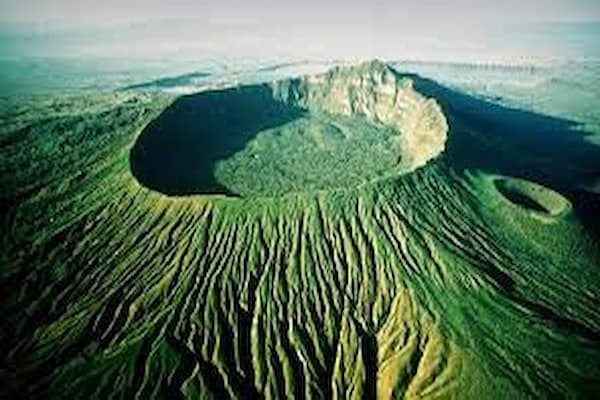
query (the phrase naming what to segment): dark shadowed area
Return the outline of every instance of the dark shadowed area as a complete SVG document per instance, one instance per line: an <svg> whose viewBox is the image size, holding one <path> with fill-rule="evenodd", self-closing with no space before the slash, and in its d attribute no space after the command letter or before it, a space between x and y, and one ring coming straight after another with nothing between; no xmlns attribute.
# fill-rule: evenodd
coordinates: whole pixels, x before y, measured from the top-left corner
<svg viewBox="0 0 600 400"><path fill-rule="evenodd" d="M416 89L427 96L432 96L441 104L450 126L446 154L452 165L459 170L480 170L491 173L529 180L551 188L568 198L573 204L576 213L583 224L600 239L600 195L582 189L589 181L589 176L600 176L600 147L585 140L587 133L581 130L577 122L503 106L445 87L432 80L413 75Z"/></svg>
<svg viewBox="0 0 600 400"><path fill-rule="evenodd" d="M525 208L538 212L543 213L549 213L549 211L532 197L506 184L506 180L497 180L494 182L497 189L508 199L514 203L520 205Z"/></svg>
<svg viewBox="0 0 600 400"><path fill-rule="evenodd" d="M207 92L180 97L142 132L131 151L130 162L132 173L145 187L170 195L213 194L232 194L214 178L214 168L217 161L225 159L239 151L260 131L282 125L300 117L303 113L300 109L294 108L275 100L268 85L255 85L216 91Z"/></svg>

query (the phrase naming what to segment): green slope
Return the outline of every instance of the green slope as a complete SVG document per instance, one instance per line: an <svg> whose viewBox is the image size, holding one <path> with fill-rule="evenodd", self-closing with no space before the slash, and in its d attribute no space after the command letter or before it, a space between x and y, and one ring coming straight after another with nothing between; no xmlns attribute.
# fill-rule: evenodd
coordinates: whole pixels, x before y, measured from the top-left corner
<svg viewBox="0 0 600 400"><path fill-rule="evenodd" d="M251 146L297 146L268 131L260 131L251 142L217 163L214 177L239 197L203 193L171 197L141 185L130 170L130 155L151 122L175 104L175 98L129 94L94 95L5 110L1 134L2 240L0 390L6 395L60 398L400 398L539 398L558 397L589 398L600 389L600 312L598 308L600 249L592 219L596 198L579 190L578 181L595 170L597 149L582 146L567 122L495 107L413 76L416 90L439 101L451 127L446 152L413 172L370 179L369 175L335 186L322 179L316 188L301 180L267 196L260 189L282 180L271 176L258 186L230 181L227 168L252 162ZM516 133L534 127L548 138L561 133L572 135L556 146L582 155L576 162L548 170L549 159L560 149L541 150ZM350 156L350 173L363 159ZM558 191L527 183L526 178ZM336 154L346 154L340 140ZM257 178L251 170L246 181Z"/></svg>

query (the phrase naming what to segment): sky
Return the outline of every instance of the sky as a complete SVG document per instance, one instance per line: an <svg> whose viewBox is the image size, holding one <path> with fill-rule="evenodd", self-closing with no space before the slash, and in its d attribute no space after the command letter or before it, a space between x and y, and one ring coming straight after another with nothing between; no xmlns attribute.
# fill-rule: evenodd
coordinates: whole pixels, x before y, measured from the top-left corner
<svg viewBox="0 0 600 400"><path fill-rule="evenodd" d="M102 26L162 19L195 19L199 21L236 22L268 21L269 18L285 18L295 24L300 22L309 23L312 18L326 17L334 25L359 19L379 20L386 22L392 19L405 23L427 19L446 24L465 22L485 21L498 23L520 21L567 21L600 20L600 0L472 0L331 0L247 0L243 1L223 0L7 0L0 0L0 23L23 23L46 24L52 27L87 26Z"/></svg>
<svg viewBox="0 0 600 400"><path fill-rule="evenodd" d="M184 54L257 56L344 57L459 58L465 53L475 58L488 57L491 51L497 57L516 57L510 51L524 40L514 33L520 30L528 34L538 29L530 27L539 22L567 22L600 21L600 0L363 0L242 0L0 0L0 51L6 54L25 52L38 55L60 54L66 56L140 56L152 53L165 57ZM540 42L525 52L530 55L544 52L545 44ZM508 37L515 43L505 43ZM588 39L593 47L595 39Z"/></svg>

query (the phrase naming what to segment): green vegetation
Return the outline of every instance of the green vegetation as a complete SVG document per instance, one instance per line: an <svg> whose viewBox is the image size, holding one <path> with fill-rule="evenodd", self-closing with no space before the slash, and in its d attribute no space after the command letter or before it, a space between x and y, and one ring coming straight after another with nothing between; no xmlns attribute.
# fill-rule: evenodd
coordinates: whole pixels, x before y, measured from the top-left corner
<svg viewBox="0 0 600 400"><path fill-rule="evenodd" d="M218 162L215 171L218 180L235 193L245 196L276 196L294 192L324 190L357 186L375 180L397 175L403 172L401 160L399 137L392 129L370 123L365 118L340 116L312 112L309 116L303 117L279 127L263 131L242 150L226 160Z"/></svg>
<svg viewBox="0 0 600 400"><path fill-rule="evenodd" d="M186 96L176 100L154 121L141 134L131 152L131 168L133 173L143 185L166 194L177 195L200 193L229 193L215 178L213 169L218 160L226 159L244 148L247 141L263 130L282 125L299 117L302 112L275 100L268 86L258 85Z"/></svg>
<svg viewBox="0 0 600 400"><path fill-rule="evenodd" d="M515 179L502 178L495 181L497 189L508 199L516 204L537 212L548 214L555 216L560 214L570 208L569 202L559 194L549 189L531 182Z"/></svg>
<svg viewBox="0 0 600 400"><path fill-rule="evenodd" d="M570 122L505 108L452 91L417 76L405 77L423 98L435 97L449 122L447 151L416 169L394 169L410 147L392 146L406 132L367 118L277 102L267 86L254 86L177 98L124 93L76 97L5 109L2 116L0 173L2 228L0 392L22 398L342 398L590 398L600 390L600 312L598 305L600 250L595 222L597 198L578 187L596 171L599 150L584 140ZM548 161L558 151L579 156L569 164Z"/></svg>

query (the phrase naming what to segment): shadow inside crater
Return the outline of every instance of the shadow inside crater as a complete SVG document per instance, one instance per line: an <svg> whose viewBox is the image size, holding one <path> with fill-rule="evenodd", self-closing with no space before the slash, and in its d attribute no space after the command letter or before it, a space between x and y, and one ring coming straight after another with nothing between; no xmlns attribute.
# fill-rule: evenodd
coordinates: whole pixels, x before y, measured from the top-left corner
<svg viewBox="0 0 600 400"><path fill-rule="evenodd" d="M550 214L550 211L541 204L536 199L529 195L521 191L516 188L506 184L506 181L502 180L495 180L494 183L497 190L510 201L515 204L527 209L541 213Z"/></svg>
<svg viewBox="0 0 600 400"><path fill-rule="evenodd" d="M303 111L285 104L273 98L272 91L268 85L253 85L182 96L176 100L157 118L149 124L139 136L130 153L130 166L132 173L143 186L168 195L217 194L236 195L218 182L213 174L217 161L225 159L243 149L247 143L261 131L285 124L303 115Z"/></svg>

